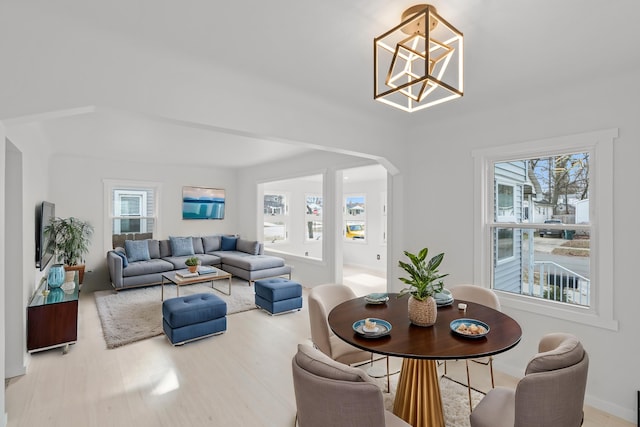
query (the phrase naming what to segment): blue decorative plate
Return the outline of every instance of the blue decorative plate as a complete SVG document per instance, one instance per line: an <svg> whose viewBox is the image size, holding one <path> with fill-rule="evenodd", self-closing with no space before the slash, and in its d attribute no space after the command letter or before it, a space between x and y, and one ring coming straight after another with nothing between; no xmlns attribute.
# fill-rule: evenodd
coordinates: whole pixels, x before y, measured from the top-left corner
<svg viewBox="0 0 640 427"><path fill-rule="evenodd" d="M384 320L375 318L370 318L368 319L376 323L376 331L369 332L364 330L365 319L360 320L356 321L353 325L353 330L360 335L367 338L376 338L388 335L392 329L392 325L388 322Z"/></svg>
<svg viewBox="0 0 640 427"><path fill-rule="evenodd" d="M443 288L441 292L437 293L434 296L435 301L436 299L437 306L445 306L450 305L453 303L454 299L450 291L446 289Z"/></svg>
<svg viewBox="0 0 640 427"><path fill-rule="evenodd" d="M450 327L453 333L466 338L481 338L487 335L490 331L490 327L485 323L481 321L473 319L466 318L462 318L453 321L450 323Z"/></svg>

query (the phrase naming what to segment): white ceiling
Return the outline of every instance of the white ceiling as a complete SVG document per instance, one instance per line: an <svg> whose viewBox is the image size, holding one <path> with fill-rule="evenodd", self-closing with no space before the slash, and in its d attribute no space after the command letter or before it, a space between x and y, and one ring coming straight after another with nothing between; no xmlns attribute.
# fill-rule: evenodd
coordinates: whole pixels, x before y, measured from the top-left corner
<svg viewBox="0 0 640 427"><path fill-rule="evenodd" d="M283 84L316 98L326 98L339 105L410 126L427 123L489 107L496 103L514 103L523 98L540 96L552 88L583 84L586 90L612 83L609 78L619 70L637 63L638 48L628 49L637 38L636 21L640 8L638 0L617 0L606 4L592 0L433 0L438 12L465 34L465 94L463 98L411 114L398 111L372 100L372 39L398 23L401 12L417 2L409 0L325 0L321 1L287 0L224 2L197 0L167 1L147 0L60 0L26 0L14 6L42 19L53 20L61 26L71 23L85 27L87 34L94 32L106 33L161 52L175 52L258 75L275 84ZM239 167L302 153L311 149L282 141L267 140L257 136L204 127L194 123L170 121L160 118L98 108L92 112L44 121L41 127L57 152L73 151L89 156L111 157L125 149L130 157L156 162L181 162L183 147L194 146L203 154L197 160L204 165L222 164Z"/></svg>

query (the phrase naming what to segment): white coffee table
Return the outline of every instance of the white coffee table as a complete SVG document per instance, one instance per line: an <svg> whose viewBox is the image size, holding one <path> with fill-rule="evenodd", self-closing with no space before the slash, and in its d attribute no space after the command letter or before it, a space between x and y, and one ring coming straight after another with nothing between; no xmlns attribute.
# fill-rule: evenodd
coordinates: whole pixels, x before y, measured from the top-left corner
<svg viewBox="0 0 640 427"><path fill-rule="evenodd" d="M164 287L165 281L176 285L177 292L177 296L179 296L179 292L180 286L196 284L197 283L202 283L211 282L212 289L216 290L227 295L231 295L232 274L217 268L213 267L214 271L210 273L200 274L195 277L191 277L183 278L177 275L175 271L168 272L162 274L161 289L161 300L164 300ZM214 282L218 280L222 280L224 279L228 279L228 292L225 292L215 287Z"/></svg>

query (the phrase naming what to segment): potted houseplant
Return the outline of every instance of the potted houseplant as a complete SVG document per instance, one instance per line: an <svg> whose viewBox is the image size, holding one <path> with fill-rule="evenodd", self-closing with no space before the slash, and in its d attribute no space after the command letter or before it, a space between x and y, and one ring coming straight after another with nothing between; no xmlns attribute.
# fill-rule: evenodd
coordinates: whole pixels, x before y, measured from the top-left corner
<svg viewBox="0 0 640 427"><path fill-rule="evenodd" d="M189 258L185 261L185 263L191 273L193 273L197 272L198 266L200 262L198 258L194 256Z"/></svg>
<svg viewBox="0 0 640 427"><path fill-rule="evenodd" d="M93 232L93 228L89 223L73 217L67 218L61 218L57 217L52 219L48 226L44 228L47 233L52 250L58 260L63 262L65 266L65 271L70 271L77 270L80 285L83 280L85 266L83 262L83 256L88 252L90 240Z"/></svg>
<svg viewBox="0 0 640 427"><path fill-rule="evenodd" d="M408 278L401 277L400 280L409 286L401 290L398 296L399 297L409 294L408 309L409 318L412 323L419 326L430 326L435 323L437 316L437 306L434 295L442 291L444 284L441 279L449 274L439 274L438 268L444 257L444 252L433 257L427 262L426 258L428 253L428 249L424 248L416 254L404 251L405 256L409 258L410 263L399 261L399 266L405 270L409 276Z"/></svg>

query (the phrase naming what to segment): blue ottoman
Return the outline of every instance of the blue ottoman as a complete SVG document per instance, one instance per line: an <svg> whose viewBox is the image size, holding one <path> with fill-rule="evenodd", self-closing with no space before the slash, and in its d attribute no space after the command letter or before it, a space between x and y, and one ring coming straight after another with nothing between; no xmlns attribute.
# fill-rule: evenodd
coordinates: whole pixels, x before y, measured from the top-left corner
<svg viewBox="0 0 640 427"><path fill-rule="evenodd" d="M163 330L173 345L180 345L193 340L224 332L227 326L226 316L227 310L226 302L216 295L205 293L201 293L165 300L162 305L163 321Z"/></svg>
<svg viewBox="0 0 640 427"><path fill-rule="evenodd" d="M271 313L272 315L289 311L298 310L302 309L302 286L297 282L283 278L270 278L255 281L255 304L259 307Z"/></svg>

